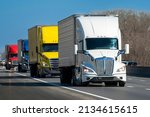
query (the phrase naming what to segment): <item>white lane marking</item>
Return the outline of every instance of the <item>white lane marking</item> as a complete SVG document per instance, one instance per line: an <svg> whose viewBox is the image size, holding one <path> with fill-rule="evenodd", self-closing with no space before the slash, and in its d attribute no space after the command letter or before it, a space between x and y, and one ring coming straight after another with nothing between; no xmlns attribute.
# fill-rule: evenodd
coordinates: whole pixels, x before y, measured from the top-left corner
<svg viewBox="0 0 150 117"><path fill-rule="evenodd" d="M15 73L22 76L27 76L27 75L19 73Z"/></svg>
<svg viewBox="0 0 150 117"><path fill-rule="evenodd" d="M40 79L34 78L33 78L34 80L42 82L47 84L51 84L48 82Z"/></svg>
<svg viewBox="0 0 150 117"><path fill-rule="evenodd" d="M150 89L148 88L144 89L150 91Z"/></svg>
<svg viewBox="0 0 150 117"><path fill-rule="evenodd" d="M73 91L84 94L88 95L102 99L109 100L114 100L106 97L105 97L94 94L82 91L75 89L63 86L60 86L62 88ZM60 85L53 84L43 80L35 78L33 78L34 80L42 82L48 84L56 86L58 86ZM15 73L23 76L28 76L20 73L19 73Z"/></svg>
<svg viewBox="0 0 150 117"><path fill-rule="evenodd" d="M133 88L135 86L126 86L129 88Z"/></svg>

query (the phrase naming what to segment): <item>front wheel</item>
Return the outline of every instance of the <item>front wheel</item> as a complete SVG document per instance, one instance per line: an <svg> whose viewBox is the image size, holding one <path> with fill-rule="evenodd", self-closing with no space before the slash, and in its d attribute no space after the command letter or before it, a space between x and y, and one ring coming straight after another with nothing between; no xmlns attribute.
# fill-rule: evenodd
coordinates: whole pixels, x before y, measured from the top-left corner
<svg viewBox="0 0 150 117"><path fill-rule="evenodd" d="M126 86L125 85L125 82L121 81L120 83L119 81L119 86L122 87Z"/></svg>
<svg viewBox="0 0 150 117"><path fill-rule="evenodd" d="M71 84L74 86L81 86L82 84L81 78L78 78L75 76L74 75L71 81Z"/></svg>
<svg viewBox="0 0 150 117"><path fill-rule="evenodd" d="M79 71L81 72L79 72L76 70L73 71L73 75L72 79L71 84L75 86L86 86L90 83L88 82L82 82L82 73L81 68Z"/></svg>

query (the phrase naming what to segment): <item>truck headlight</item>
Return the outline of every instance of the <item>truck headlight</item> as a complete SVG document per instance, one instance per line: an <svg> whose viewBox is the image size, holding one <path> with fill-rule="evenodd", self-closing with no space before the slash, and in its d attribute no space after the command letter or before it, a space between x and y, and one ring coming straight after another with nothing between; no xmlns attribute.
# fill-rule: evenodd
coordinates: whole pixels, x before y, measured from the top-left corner
<svg viewBox="0 0 150 117"><path fill-rule="evenodd" d="M44 66L48 66L48 64L44 62L42 62L43 67Z"/></svg>
<svg viewBox="0 0 150 117"><path fill-rule="evenodd" d="M125 68L127 67L123 66L116 71L118 72L123 72L127 69Z"/></svg>
<svg viewBox="0 0 150 117"><path fill-rule="evenodd" d="M86 73L94 73L94 71L89 68L88 68L84 66L83 68L83 72Z"/></svg>
<svg viewBox="0 0 150 117"><path fill-rule="evenodd" d="M11 64L11 62L8 62L8 64Z"/></svg>

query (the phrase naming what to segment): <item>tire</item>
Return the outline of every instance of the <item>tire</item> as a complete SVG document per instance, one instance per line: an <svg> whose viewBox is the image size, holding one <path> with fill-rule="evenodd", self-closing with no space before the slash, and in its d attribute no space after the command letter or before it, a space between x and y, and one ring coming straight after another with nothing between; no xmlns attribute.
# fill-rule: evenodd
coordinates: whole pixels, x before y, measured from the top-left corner
<svg viewBox="0 0 150 117"><path fill-rule="evenodd" d="M37 63L34 67L34 76L37 77L38 77L38 68Z"/></svg>
<svg viewBox="0 0 150 117"><path fill-rule="evenodd" d="M30 73L31 77L37 77L38 76L37 69L37 65L31 65L30 68Z"/></svg>
<svg viewBox="0 0 150 117"><path fill-rule="evenodd" d="M81 79L76 76L76 72L77 72L75 68L72 68L72 72L71 85L74 86L81 86L82 82Z"/></svg>
<svg viewBox="0 0 150 117"><path fill-rule="evenodd" d="M122 87L126 86L125 85L125 82L121 81L123 82L119 82L119 86Z"/></svg>
<svg viewBox="0 0 150 117"><path fill-rule="evenodd" d="M26 66L20 65L20 72L27 72L27 64ZM22 68L23 68L23 69L22 70Z"/></svg>
<svg viewBox="0 0 150 117"><path fill-rule="evenodd" d="M22 70L21 71L21 67L22 66L18 65L18 72L21 72Z"/></svg>
<svg viewBox="0 0 150 117"><path fill-rule="evenodd" d="M6 68L8 70L12 69L11 68L10 65L7 65Z"/></svg>
<svg viewBox="0 0 150 117"><path fill-rule="evenodd" d="M63 72L61 72L60 77L60 83L63 84L65 83L64 76Z"/></svg>
<svg viewBox="0 0 150 117"><path fill-rule="evenodd" d="M72 70L73 75L72 78L72 83L70 83L74 86L86 86L90 83L88 82L82 82L82 78L81 77L82 73L81 71L80 76L77 77L75 73L75 70Z"/></svg>
<svg viewBox="0 0 150 117"><path fill-rule="evenodd" d="M34 77L34 69L32 64L30 67L30 76L33 77Z"/></svg>
<svg viewBox="0 0 150 117"><path fill-rule="evenodd" d="M63 68L59 71L61 72L60 77L60 83L62 84L66 83L65 78L65 73Z"/></svg>
<svg viewBox="0 0 150 117"><path fill-rule="evenodd" d="M77 79L76 76L73 76L72 81L71 79L71 84L74 86L81 86L82 84L82 82L80 78Z"/></svg>
<svg viewBox="0 0 150 117"><path fill-rule="evenodd" d="M38 77L43 78L47 77L46 76L45 74L39 73L38 72Z"/></svg>

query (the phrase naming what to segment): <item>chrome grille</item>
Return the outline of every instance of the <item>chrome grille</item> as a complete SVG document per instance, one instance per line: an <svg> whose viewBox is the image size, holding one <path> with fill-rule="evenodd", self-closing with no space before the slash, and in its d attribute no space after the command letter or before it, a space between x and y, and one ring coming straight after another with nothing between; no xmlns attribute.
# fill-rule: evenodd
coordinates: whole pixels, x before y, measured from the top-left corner
<svg viewBox="0 0 150 117"><path fill-rule="evenodd" d="M13 59L12 64L13 65L18 65L18 61L15 60L15 62Z"/></svg>
<svg viewBox="0 0 150 117"><path fill-rule="evenodd" d="M50 59L50 64L52 69L58 69L58 59Z"/></svg>
<svg viewBox="0 0 150 117"><path fill-rule="evenodd" d="M97 73L99 76L103 76L101 75L105 76L109 76L110 75L111 76L113 72L114 61L113 58L102 57L104 58L100 58L96 59L96 64L97 68L96 66L97 70Z"/></svg>

